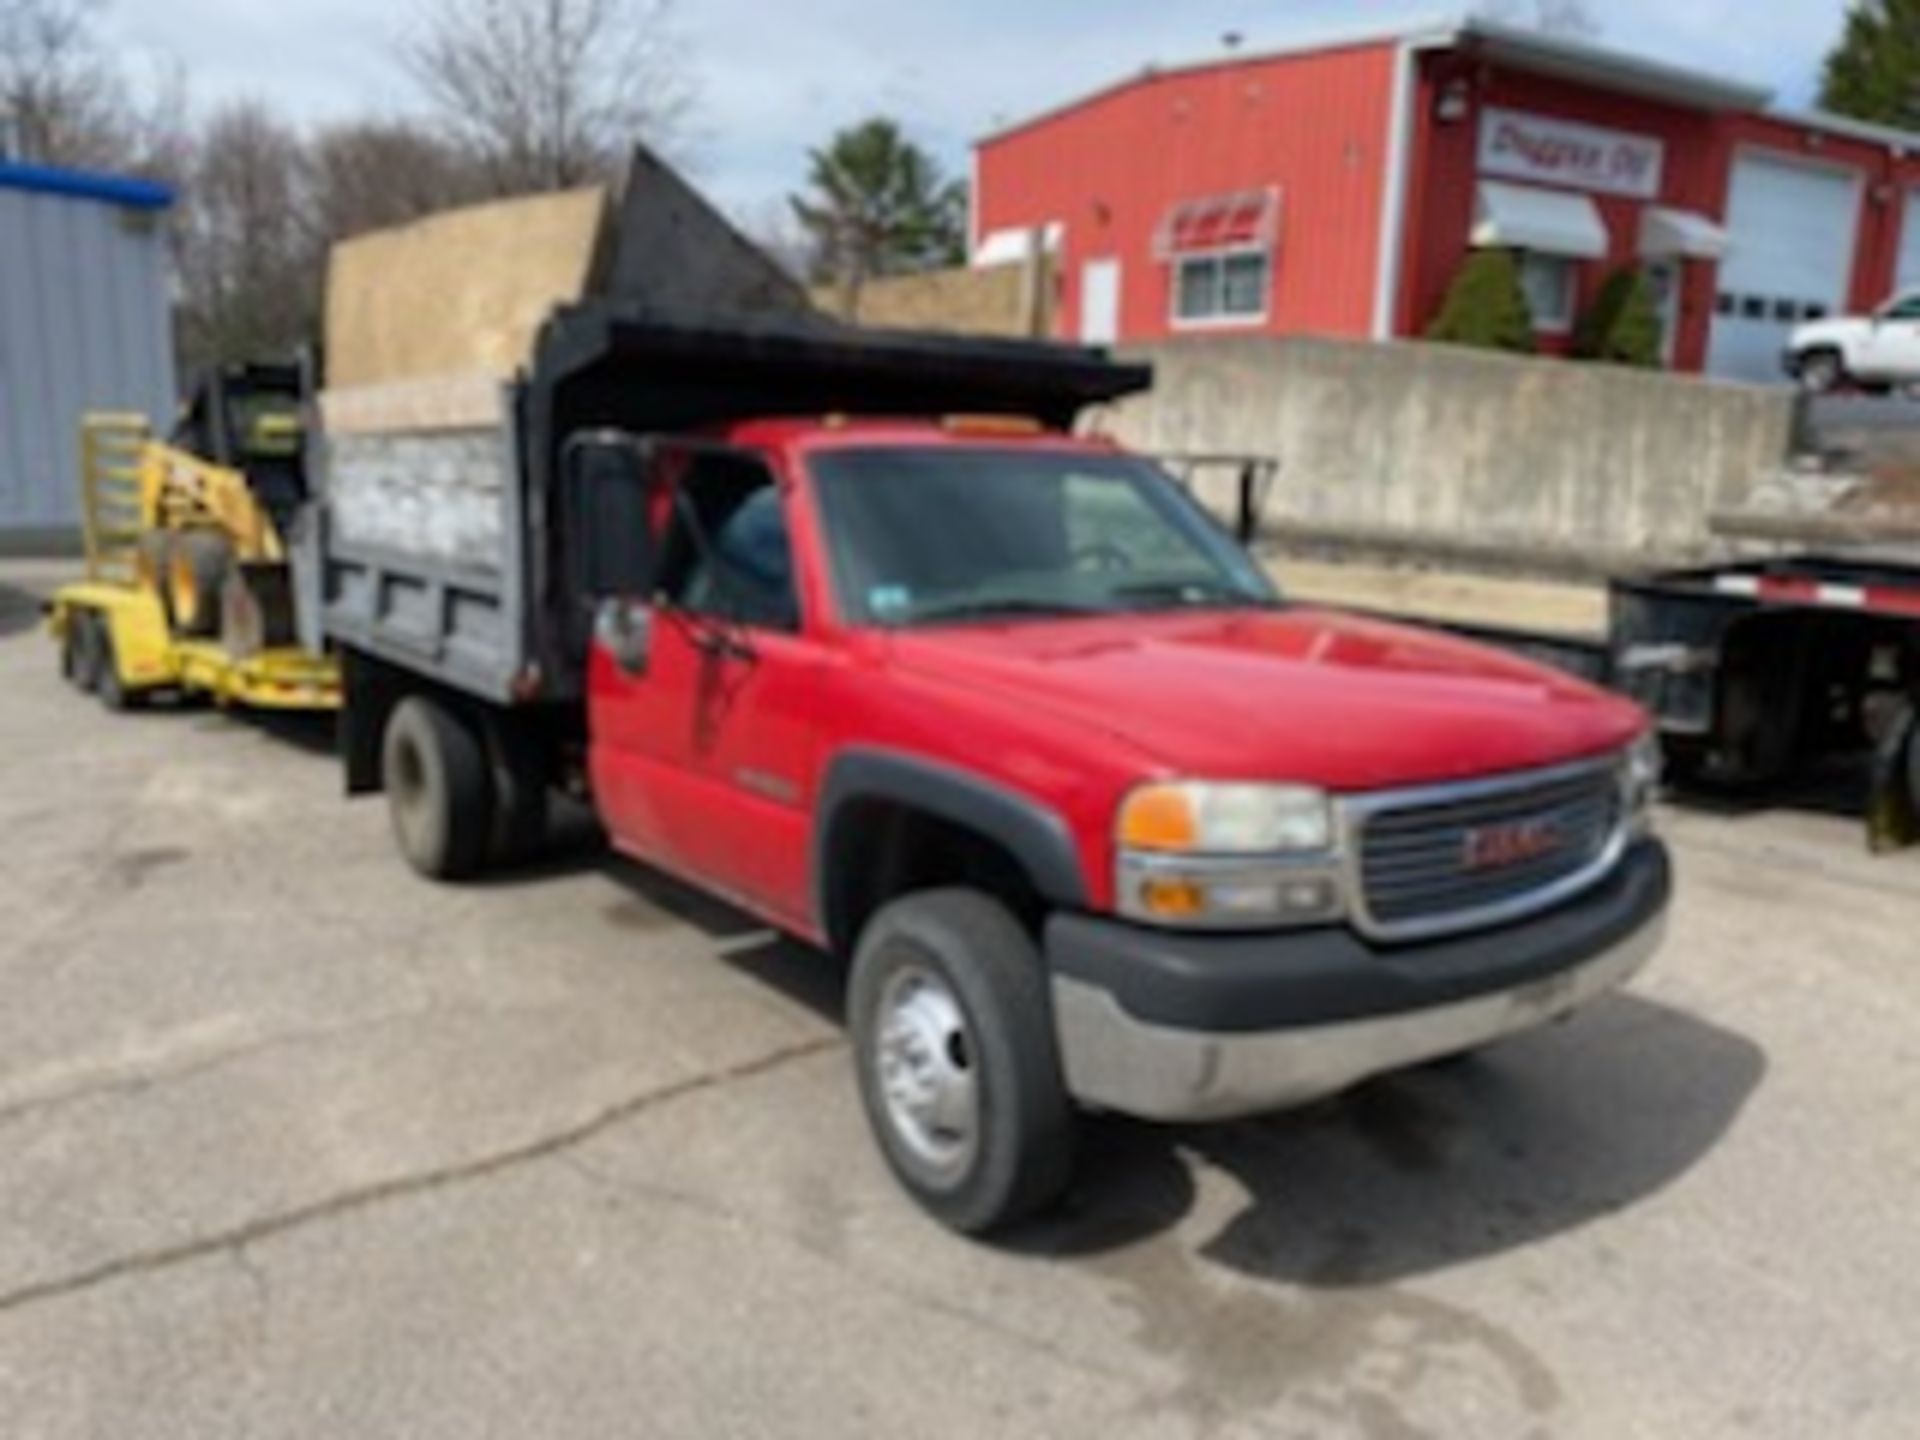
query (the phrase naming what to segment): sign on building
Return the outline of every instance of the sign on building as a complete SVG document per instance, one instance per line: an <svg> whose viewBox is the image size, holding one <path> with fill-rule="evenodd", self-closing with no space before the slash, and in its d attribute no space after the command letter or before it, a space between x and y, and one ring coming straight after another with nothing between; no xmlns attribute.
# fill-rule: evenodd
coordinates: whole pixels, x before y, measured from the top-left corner
<svg viewBox="0 0 1920 1440"><path fill-rule="evenodd" d="M1664 168L1664 145L1660 139L1490 106L1482 114L1478 167L1483 174L1652 200L1660 195Z"/></svg>

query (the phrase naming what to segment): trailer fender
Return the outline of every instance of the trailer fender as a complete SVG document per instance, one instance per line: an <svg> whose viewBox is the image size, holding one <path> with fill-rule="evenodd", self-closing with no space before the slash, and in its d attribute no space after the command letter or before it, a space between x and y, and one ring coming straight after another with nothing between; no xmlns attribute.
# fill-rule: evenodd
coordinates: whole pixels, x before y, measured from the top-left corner
<svg viewBox="0 0 1920 1440"><path fill-rule="evenodd" d="M56 593L49 611L49 630L61 637L79 613L94 616L108 641L121 686L130 693L173 685L179 678L165 613L157 596L151 591L109 584L89 583L65 587Z"/></svg>

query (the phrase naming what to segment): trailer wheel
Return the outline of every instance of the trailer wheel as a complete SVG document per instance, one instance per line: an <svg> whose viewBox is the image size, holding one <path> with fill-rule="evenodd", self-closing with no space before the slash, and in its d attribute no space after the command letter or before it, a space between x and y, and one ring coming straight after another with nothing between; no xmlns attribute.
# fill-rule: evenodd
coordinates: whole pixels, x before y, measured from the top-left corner
<svg viewBox="0 0 1920 1440"><path fill-rule="evenodd" d="M1910 732L1907 748L1908 774L1908 786L1912 811L1915 817L1920 818L1920 724L1916 724Z"/></svg>
<svg viewBox="0 0 1920 1440"><path fill-rule="evenodd" d="M91 694L98 690L101 681L104 639L103 621L91 610L81 609L71 612L68 623L67 640L73 654L71 676L74 684L81 692Z"/></svg>
<svg viewBox="0 0 1920 1440"><path fill-rule="evenodd" d="M117 655L112 639L110 628L102 618L95 621L98 639L96 651L97 659L96 693L105 707L112 712L124 712L140 707L145 697L142 691L128 689L120 674Z"/></svg>
<svg viewBox="0 0 1920 1440"><path fill-rule="evenodd" d="M1057 1199L1072 1174L1074 1115L1062 1078L1042 960L1032 939L1005 906L979 891L952 889L911 894L882 908L867 925L856 950L849 988L849 1023L861 1095L869 1124L894 1175L920 1206L961 1233L978 1234L1022 1218Z"/></svg>
<svg viewBox="0 0 1920 1440"><path fill-rule="evenodd" d="M477 872L485 858L492 820L492 797L485 751L477 735L444 707L424 697L410 696L394 707L384 732L381 767L396 840L403 855L419 874L446 881L465 878Z"/></svg>
<svg viewBox="0 0 1920 1440"><path fill-rule="evenodd" d="M175 538L168 564L165 606L176 632L185 637L204 638L219 634L222 586L233 565L233 548L226 536L209 531L184 531Z"/></svg>
<svg viewBox="0 0 1920 1440"><path fill-rule="evenodd" d="M84 690L83 677L85 662L83 633L85 624L85 611L67 609L62 620L59 653L59 661L61 677L77 689Z"/></svg>

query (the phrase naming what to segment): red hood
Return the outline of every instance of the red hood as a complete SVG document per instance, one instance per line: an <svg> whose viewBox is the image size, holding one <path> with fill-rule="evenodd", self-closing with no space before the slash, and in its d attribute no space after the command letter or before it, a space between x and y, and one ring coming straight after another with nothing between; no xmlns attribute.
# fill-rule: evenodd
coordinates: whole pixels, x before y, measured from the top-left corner
<svg viewBox="0 0 1920 1440"><path fill-rule="evenodd" d="M1646 722L1635 706L1554 670L1435 632L1305 608L1271 612L1160 614L899 631L893 653L902 665L1020 706L1034 705L1134 744L1171 773L1213 778L1282 779L1351 791L1433 782L1566 762L1628 745Z"/></svg>

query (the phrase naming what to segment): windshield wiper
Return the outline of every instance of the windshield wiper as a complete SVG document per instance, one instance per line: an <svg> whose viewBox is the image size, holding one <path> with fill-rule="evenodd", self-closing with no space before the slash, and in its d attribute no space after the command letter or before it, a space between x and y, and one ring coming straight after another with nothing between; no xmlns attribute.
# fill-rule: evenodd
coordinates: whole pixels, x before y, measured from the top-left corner
<svg viewBox="0 0 1920 1440"><path fill-rule="evenodd" d="M1116 587L1110 592L1116 601L1137 600L1149 601L1160 600L1175 606L1222 606L1268 610L1280 608L1282 602L1272 597L1255 594L1229 583L1207 579L1140 582Z"/></svg>
<svg viewBox="0 0 1920 1440"><path fill-rule="evenodd" d="M1030 616L1036 617L1089 616L1111 613L1099 608L1067 602L1014 597L980 598L931 605L914 610L907 618L909 624L935 621Z"/></svg>

